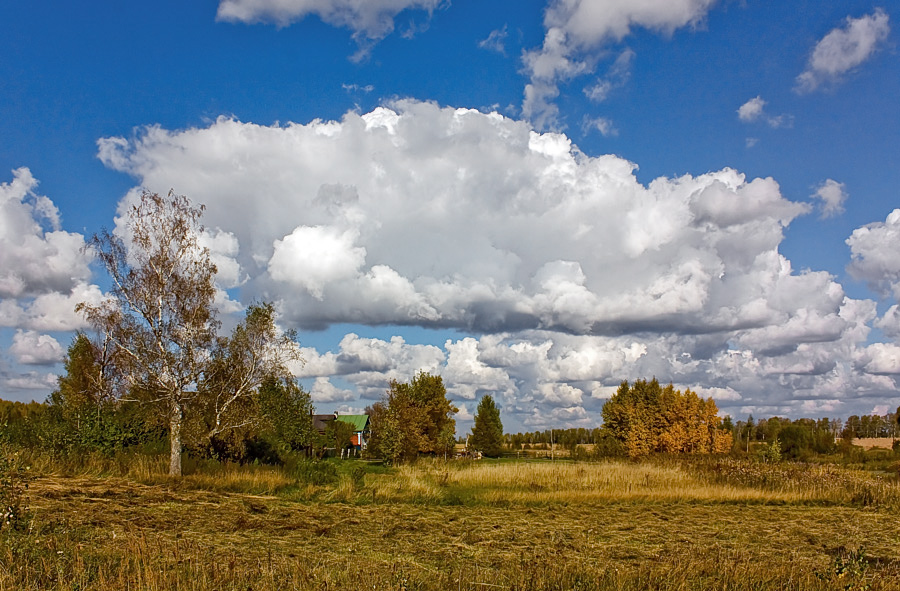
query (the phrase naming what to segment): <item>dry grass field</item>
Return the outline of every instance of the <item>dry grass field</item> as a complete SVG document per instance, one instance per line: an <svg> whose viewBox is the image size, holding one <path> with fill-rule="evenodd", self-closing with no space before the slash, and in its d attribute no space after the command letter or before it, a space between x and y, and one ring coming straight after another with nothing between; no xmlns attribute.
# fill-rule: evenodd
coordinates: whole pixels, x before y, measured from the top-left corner
<svg viewBox="0 0 900 591"><path fill-rule="evenodd" d="M883 478L826 468L778 468L727 460L697 464L661 463L438 462L367 473L343 471L335 483L319 485L300 482L273 468L233 466L212 474L192 474L178 482L168 481L150 465L135 470L120 465L121 476L109 465L103 475L44 473L28 489L34 529L0 545L0 589L242 590L323 589L472 590L654 589L667 590L900 590L900 493L895 477Z"/></svg>
<svg viewBox="0 0 900 591"><path fill-rule="evenodd" d="M852 443L867 450L877 448L891 450L895 439L890 437L879 437L877 438L860 438L854 439Z"/></svg>

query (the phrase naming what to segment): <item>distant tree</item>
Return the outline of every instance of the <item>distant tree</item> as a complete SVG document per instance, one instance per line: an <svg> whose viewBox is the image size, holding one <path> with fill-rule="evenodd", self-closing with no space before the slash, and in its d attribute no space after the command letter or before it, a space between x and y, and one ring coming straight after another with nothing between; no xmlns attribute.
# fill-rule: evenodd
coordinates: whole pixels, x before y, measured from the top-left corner
<svg viewBox="0 0 900 591"><path fill-rule="evenodd" d="M409 383L392 382L390 389L381 401L370 409L370 424L372 433L368 445L370 455L382 457L395 463L414 461L419 453L445 454L453 450L455 439L455 421L451 416L458 411L446 397L446 391L441 377L421 372Z"/></svg>
<svg viewBox="0 0 900 591"><path fill-rule="evenodd" d="M354 433L354 427L349 423L339 420L329 421L326 427L326 440L328 445L332 447L339 453L343 450L347 449L351 446Z"/></svg>
<svg viewBox="0 0 900 591"><path fill-rule="evenodd" d="M498 457L502 452L504 439L503 430L499 409L490 395L484 395L479 403L474 418L474 423L470 445L490 457Z"/></svg>
<svg viewBox="0 0 900 591"><path fill-rule="evenodd" d="M778 436L781 446L780 450L782 457L790 459L802 459L810 452L813 441L813 435L812 430L801 422L796 421L791 424L781 429Z"/></svg>

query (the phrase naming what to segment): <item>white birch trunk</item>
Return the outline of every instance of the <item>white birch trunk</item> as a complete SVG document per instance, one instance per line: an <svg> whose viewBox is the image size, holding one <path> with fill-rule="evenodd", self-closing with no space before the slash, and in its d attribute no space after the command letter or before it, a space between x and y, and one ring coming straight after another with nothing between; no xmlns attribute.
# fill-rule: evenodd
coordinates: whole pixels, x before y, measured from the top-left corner
<svg viewBox="0 0 900 591"><path fill-rule="evenodd" d="M182 477L182 430L184 411L181 402L176 400L172 404L172 408L170 422L170 464L169 473L170 477Z"/></svg>

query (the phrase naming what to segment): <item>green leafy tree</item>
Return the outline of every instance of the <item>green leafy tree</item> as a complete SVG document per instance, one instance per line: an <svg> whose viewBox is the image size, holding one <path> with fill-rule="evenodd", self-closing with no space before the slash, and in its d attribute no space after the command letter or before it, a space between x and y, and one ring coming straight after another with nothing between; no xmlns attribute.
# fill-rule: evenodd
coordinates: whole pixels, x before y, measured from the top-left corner
<svg viewBox="0 0 900 591"><path fill-rule="evenodd" d="M394 381L382 401L369 409L371 430L368 449L371 456L382 457L395 463L414 461L420 453L440 455L452 451L455 440L455 421L451 416L458 411L446 397L446 391L441 377L419 372L410 383L401 383Z"/></svg>
<svg viewBox="0 0 900 591"><path fill-rule="evenodd" d="M503 430L499 409L490 395L485 395L479 402L474 419L474 424L470 444L485 455L491 457L498 457L502 452L504 439Z"/></svg>
<svg viewBox="0 0 900 591"><path fill-rule="evenodd" d="M292 379L278 378L271 376L265 379L259 390L261 411L266 425L264 433L268 433L284 451L299 451L311 449L317 436L312 423L313 406L309 394Z"/></svg>
<svg viewBox="0 0 900 591"><path fill-rule="evenodd" d="M294 332L280 332L275 323L275 311L272 303L249 305L244 321L237 325L229 337L218 337L209 360L204 367L198 394L187 408L190 419L195 426L192 435L197 438L196 443L202 447L214 446L216 441L227 437L239 441L259 432L274 409L261 407L260 391L263 385L272 380L285 384L293 380L287 364L299 358Z"/></svg>
<svg viewBox="0 0 900 591"><path fill-rule="evenodd" d="M339 420L329 421L327 426L325 435L327 444L335 449L338 454L347 449L351 446L354 433L354 427L349 423Z"/></svg>
<svg viewBox="0 0 900 591"><path fill-rule="evenodd" d="M69 347L64 364L65 372L58 379L58 387L48 398L47 412L43 418L40 430L44 445L56 452L67 452L75 450L92 450L110 453L118 449L150 439L156 435L155 426L137 404L120 401L115 394L123 390L109 349L102 347L82 333L77 333Z"/></svg>

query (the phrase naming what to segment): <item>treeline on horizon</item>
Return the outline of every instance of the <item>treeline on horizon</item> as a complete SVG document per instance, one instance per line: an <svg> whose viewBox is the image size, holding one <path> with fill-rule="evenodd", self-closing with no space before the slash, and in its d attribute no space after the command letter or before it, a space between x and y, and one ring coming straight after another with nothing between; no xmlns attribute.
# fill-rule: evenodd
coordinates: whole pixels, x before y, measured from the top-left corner
<svg viewBox="0 0 900 591"><path fill-rule="evenodd" d="M853 415L847 418L791 419L777 416L735 421L729 416L719 417L714 399L700 397L689 389L683 392L653 379L624 382L603 407L604 425L596 428L564 427L515 434L503 433L498 406L486 395L492 421L486 430L478 420L471 436L478 449L493 457L549 450L565 450L570 458L584 460L608 457L639 457L656 453L687 454L753 454L765 458L804 460L848 449L855 438L899 436L898 412L881 415ZM79 353L86 344L77 337L68 351L67 373L59 378L59 387L44 403L0 401L0 443L43 449L59 455L89 451L108 453L137 448L149 453L163 453L169 443L165 420L139 404L85 397L85 384L78 383ZM256 398L258 419L243 429L233 429L217 439L189 442L185 451L195 457L242 462L284 463L289 456L319 458L329 449L348 447L352 434L344 423L335 422L323 435L313 428L311 418L314 408L308 394L297 383L272 380L260 387ZM394 383L382 401L365 410L371 414L373 431L367 457L407 463L420 454L437 455L452 453L451 439L453 410L440 377L420 373L408 384ZM497 442L489 446L478 445L486 439ZM461 434L457 440L464 443L471 435Z"/></svg>

